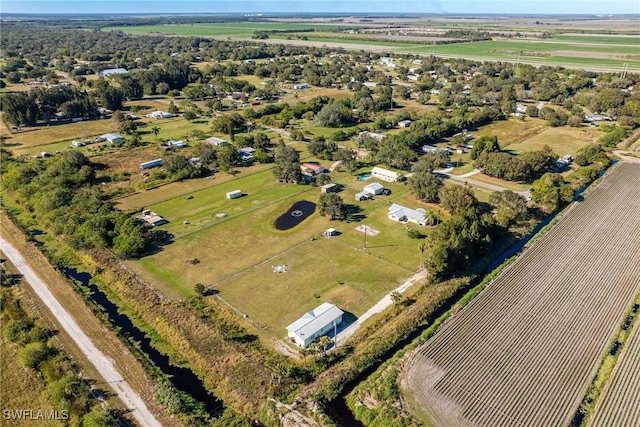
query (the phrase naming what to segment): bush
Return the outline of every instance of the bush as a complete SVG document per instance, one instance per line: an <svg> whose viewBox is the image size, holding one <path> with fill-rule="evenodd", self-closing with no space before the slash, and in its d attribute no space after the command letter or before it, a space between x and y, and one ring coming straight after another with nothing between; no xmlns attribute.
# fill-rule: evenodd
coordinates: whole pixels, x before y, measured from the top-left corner
<svg viewBox="0 0 640 427"><path fill-rule="evenodd" d="M53 353L53 349L46 344L41 342L33 342L28 344L24 347L19 350L18 355L20 362L26 367L30 368L35 369L45 360Z"/></svg>

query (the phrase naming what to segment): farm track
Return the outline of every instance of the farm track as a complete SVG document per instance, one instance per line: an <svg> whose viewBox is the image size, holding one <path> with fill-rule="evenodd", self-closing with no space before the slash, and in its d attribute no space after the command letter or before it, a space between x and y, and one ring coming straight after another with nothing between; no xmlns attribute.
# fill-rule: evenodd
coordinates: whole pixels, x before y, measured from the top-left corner
<svg viewBox="0 0 640 427"><path fill-rule="evenodd" d="M436 425L519 426L568 425L596 371L600 360L624 312L640 286L640 165L622 164L612 172L581 202L572 207L558 223L512 264L468 306L442 326L439 332L415 353L408 365L405 386Z"/></svg>
<svg viewBox="0 0 640 427"><path fill-rule="evenodd" d="M606 390L601 396L593 416L588 424L589 427L631 427L640 425L640 326L636 323L624 350L613 372Z"/></svg>

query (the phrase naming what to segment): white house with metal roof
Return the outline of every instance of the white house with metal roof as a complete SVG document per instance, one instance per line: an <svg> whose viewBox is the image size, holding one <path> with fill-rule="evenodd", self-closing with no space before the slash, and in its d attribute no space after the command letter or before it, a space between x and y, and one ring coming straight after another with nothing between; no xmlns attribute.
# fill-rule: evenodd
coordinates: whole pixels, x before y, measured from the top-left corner
<svg viewBox="0 0 640 427"><path fill-rule="evenodd" d="M418 209L413 209L400 205L394 203L389 207L388 214L388 218L401 223L413 222L423 226L427 224L427 220L426 211L420 208Z"/></svg>
<svg viewBox="0 0 640 427"><path fill-rule="evenodd" d="M378 167L373 167L371 171L371 175L376 178L389 182L394 182L398 181L402 179L402 175L400 173L382 168Z"/></svg>
<svg viewBox="0 0 640 427"><path fill-rule="evenodd" d="M288 336L291 340L301 347L306 348L317 338L332 332L341 324L344 312L334 305L326 302L306 313L299 319L287 326Z"/></svg>

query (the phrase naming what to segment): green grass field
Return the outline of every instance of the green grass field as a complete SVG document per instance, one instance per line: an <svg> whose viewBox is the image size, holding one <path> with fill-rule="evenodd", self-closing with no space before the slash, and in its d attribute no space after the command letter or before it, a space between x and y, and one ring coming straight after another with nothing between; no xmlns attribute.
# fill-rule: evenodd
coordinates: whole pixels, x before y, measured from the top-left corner
<svg viewBox="0 0 640 427"><path fill-rule="evenodd" d="M171 222L158 228L174 234L175 240L154 254L128 263L131 268L171 298L181 298L193 294L193 286L197 283L216 287L222 298L266 328L270 337L282 336L284 326L323 301L329 301L358 316L416 270L420 261L419 240L410 240L404 226L388 219L386 214L391 201L400 201L414 207L420 206L408 193L408 187L400 183L384 184L393 191L391 196L379 196L367 202L355 202L354 195L372 180L360 181L345 172L333 171L333 180L344 185L341 195L354 215L351 221L331 221L316 212L292 229L281 231L274 229L274 221L298 200L319 201L320 189L312 186L277 183L269 169L211 185L203 189L145 206ZM363 250L365 235L355 229L362 223L381 231L377 236L367 236L367 252ZM329 239L321 237L323 231L330 227L336 227L342 235ZM239 199L228 200L224 193L238 189L247 195ZM278 274L271 272L271 265L289 265L289 273ZM225 213L227 217L216 217L215 213ZM197 264L188 263L193 258L200 260ZM327 168L331 162L320 162ZM425 234L429 228L420 227Z"/></svg>
<svg viewBox="0 0 640 427"><path fill-rule="evenodd" d="M168 34L172 34L186 36L250 36L257 31L290 30L305 30L309 29L324 30L334 30L338 27L325 25L307 24L283 23L251 22L239 22L235 23L188 24L173 24L126 27L105 27L101 29L104 31L121 31L131 34L149 34L153 33Z"/></svg>

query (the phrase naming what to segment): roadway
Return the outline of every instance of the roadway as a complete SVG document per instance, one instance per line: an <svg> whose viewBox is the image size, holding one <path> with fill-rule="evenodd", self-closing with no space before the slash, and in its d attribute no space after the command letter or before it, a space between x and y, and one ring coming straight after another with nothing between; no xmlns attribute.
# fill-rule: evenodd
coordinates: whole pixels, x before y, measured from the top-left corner
<svg viewBox="0 0 640 427"><path fill-rule="evenodd" d="M143 400L121 376L110 359L103 354L83 331L79 324L75 321L67 310L62 306L49 289L45 282L41 280L19 251L6 240L0 236L0 249L15 266L40 299L55 317L60 325L76 344L89 361L93 364L105 381L112 388L140 425L144 427L152 427L161 426L161 424L150 411Z"/></svg>

